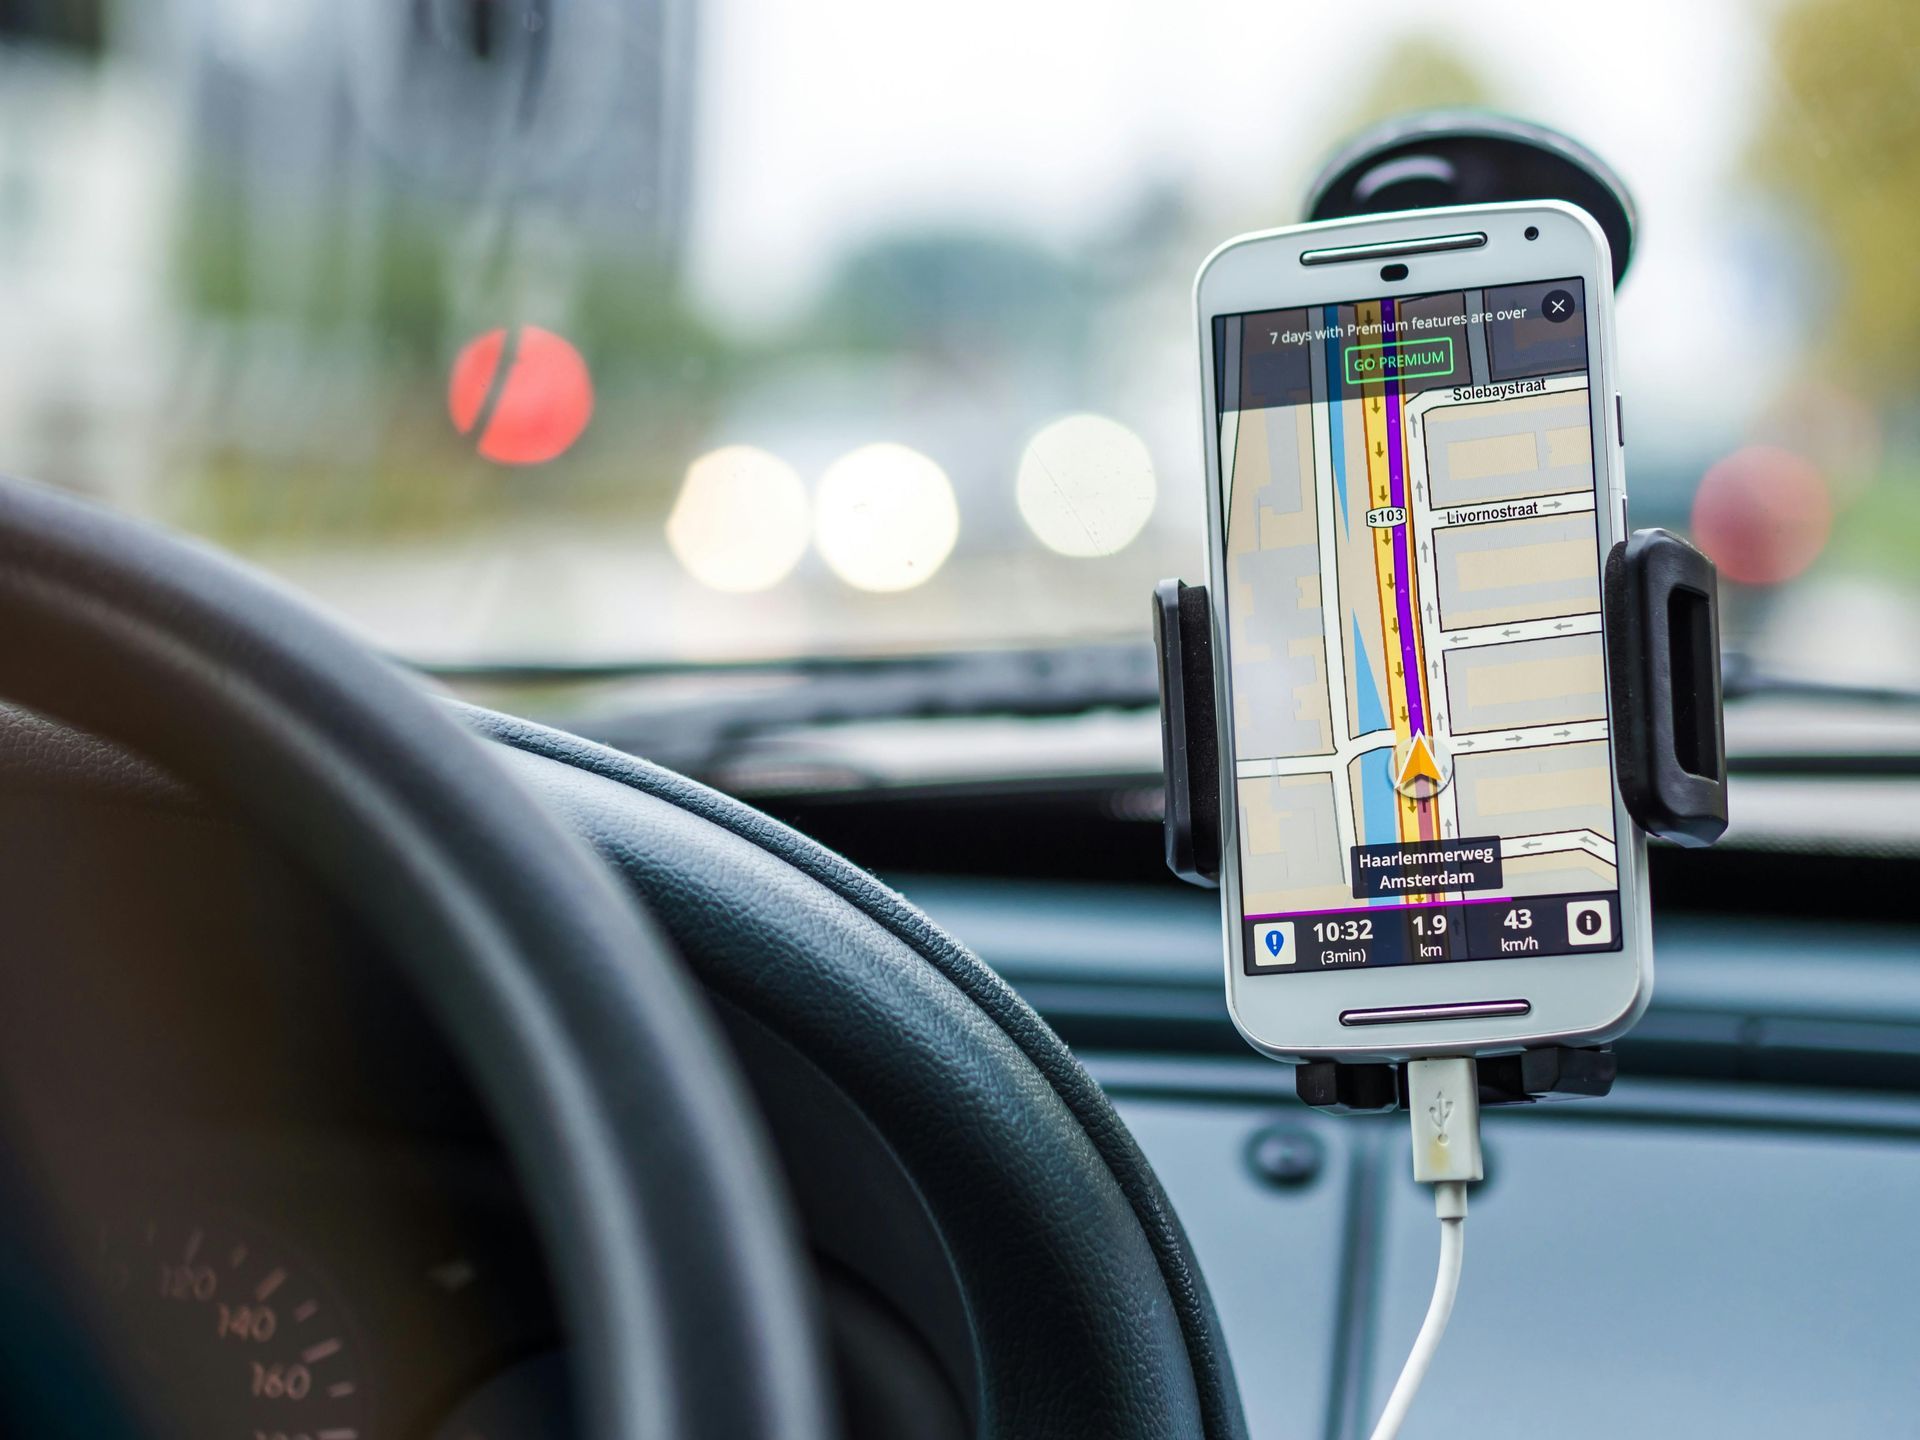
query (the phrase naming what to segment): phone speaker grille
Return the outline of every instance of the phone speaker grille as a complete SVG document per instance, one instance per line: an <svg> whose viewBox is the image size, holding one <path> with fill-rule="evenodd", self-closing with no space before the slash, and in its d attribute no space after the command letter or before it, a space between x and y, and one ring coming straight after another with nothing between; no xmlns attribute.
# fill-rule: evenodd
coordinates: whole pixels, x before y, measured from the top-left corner
<svg viewBox="0 0 1920 1440"><path fill-rule="evenodd" d="M1489 242L1486 232L1471 232L1304 251L1300 256L1300 263L1308 266L1475 249L1483 247Z"/></svg>

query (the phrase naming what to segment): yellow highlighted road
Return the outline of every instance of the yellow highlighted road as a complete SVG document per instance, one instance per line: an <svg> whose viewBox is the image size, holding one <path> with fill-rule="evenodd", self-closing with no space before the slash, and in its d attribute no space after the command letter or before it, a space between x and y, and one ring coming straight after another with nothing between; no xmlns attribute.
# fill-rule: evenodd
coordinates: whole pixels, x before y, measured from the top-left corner
<svg viewBox="0 0 1920 1440"><path fill-rule="evenodd" d="M1385 527L1372 530L1388 692L1387 701L1388 720L1395 734L1396 749L1410 737L1406 678L1400 654L1392 528ZM1369 497L1374 508L1391 506L1391 476L1387 446L1388 433L1383 384L1377 381L1361 385ZM1402 794L1396 794L1399 835L1403 841L1421 838L1421 803ZM1365 302L1356 307L1356 319L1363 332L1381 321L1381 308L1378 302Z"/></svg>

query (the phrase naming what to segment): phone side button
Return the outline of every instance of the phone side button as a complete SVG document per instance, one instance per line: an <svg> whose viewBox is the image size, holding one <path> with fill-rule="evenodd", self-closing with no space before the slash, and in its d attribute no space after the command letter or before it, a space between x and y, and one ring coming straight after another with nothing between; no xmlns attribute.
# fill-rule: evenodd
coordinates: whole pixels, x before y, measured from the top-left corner
<svg viewBox="0 0 1920 1440"><path fill-rule="evenodd" d="M1340 1013L1339 1019L1342 1026L1360 1026L1438 1021L1456 1019L1521 1017L1530 1013L1531 1003L1524 999L1514 999L1347 1010Z"/></svg>

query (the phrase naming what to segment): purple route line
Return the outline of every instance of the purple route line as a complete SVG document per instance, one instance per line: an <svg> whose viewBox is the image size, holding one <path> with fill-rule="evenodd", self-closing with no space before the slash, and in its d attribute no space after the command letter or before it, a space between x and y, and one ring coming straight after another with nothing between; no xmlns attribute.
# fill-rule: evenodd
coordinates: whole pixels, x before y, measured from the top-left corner
<svg viewBox="0 0 1920 1440"><path fill-rule="evenodd" d="M1395 909L1404 910L1431 908L1446 908L1463 905L1504 903L1513 900L1513 896L1490 896L1451 900L1438 900L1408 903L1395 906L1385 906L1366 904L1318 909L1244 915L1246 922L1261 922L1318 915L1360 913L1379 915Z"/></svg>
<svg viewBox="0 0 1920 1440"><path fill-rule="evenodd" d="M1394 301L1384 298L1381 303L1384 343L1383 362L1390 370L1385 382L1390 493L1390 503L1406 512L1407 520L1394 528L1395 584L1402 660L1410 732L1425 732L1425 720L1411 606L1411 551L1409 537L1412 513L1408 507L1400 420L1401 396L1397 378L1391 374L1391 363L1398 350L1391 333L1395 318Z"/></svg>

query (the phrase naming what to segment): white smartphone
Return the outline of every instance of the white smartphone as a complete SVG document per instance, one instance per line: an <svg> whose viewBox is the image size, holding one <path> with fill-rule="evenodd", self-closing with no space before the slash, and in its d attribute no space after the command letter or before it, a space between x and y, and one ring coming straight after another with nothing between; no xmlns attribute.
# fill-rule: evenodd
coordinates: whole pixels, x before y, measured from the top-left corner
<svg viewBox="0 0 1920 1440"><path fill-rule="evenodd" d="M1591 219L1573 206L1540 202L1401 213L1242 235L1212 253L1196 280L1209 503L1209 568L1221 764L1222 878L1229 1011L1248 1042L1276 1058L1401 1059L1424 1054L1490 1054L1551 1042L1600 1043L1625 1031L1646 1008L1652 979L1643 836L1624 809L1616 779L1601 597L1603 559L1627 530L1607 240Z"/></svg>

